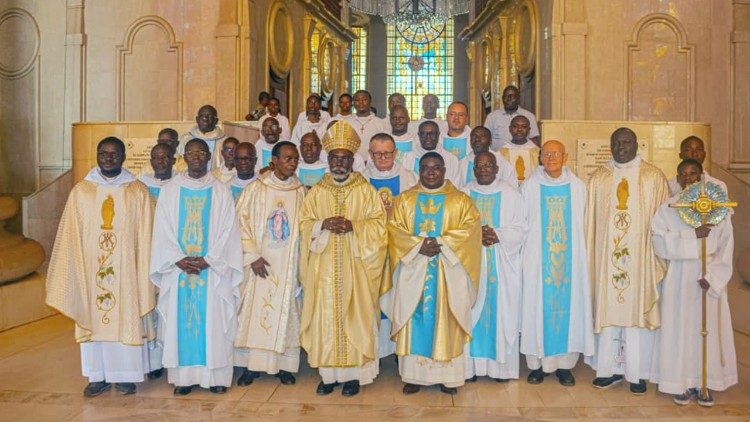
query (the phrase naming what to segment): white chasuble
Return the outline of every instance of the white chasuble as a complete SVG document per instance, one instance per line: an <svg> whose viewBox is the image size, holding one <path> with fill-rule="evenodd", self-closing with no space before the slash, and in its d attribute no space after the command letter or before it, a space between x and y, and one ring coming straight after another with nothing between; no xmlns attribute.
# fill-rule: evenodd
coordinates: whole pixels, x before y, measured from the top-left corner
<svg viewBox="0 0 750 422"><path fill-rule="evenodd" d="M306 189L295 176L283 181L277 178L274 173L270 172L263 175L243 192L237 203L237 212L242 238L245 282L241 289L241 303L239 311L239 326L235 347L251 349L248 361L236 363L251 370L275 373L280 369L290 372L297 372L299 363L299 338L300 316L297 295L300 289L298 276L299 228L298 215ZM266 278L255 275L249 265L261 258L268 262ZM253 351L259 351L262 357L254 358Z"/></svg>

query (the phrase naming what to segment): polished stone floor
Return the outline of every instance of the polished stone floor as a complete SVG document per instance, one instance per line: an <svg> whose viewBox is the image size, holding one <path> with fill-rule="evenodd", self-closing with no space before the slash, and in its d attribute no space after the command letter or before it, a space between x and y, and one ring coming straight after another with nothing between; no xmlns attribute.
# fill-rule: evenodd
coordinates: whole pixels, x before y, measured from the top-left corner
<svg viewBox="0 0 750 422"><path fill-rule="evenodd" d="M282 386L275 377L264 376L248 387L232 387L225 395L214 395L205 390L196 390L188 396L175 399L165 377L138 385L137 394L130 396L119 396L113 389L96 398L84 398L81 393L87 381L81 376L78 345L74 343L72 322L61 316L56 316L0 333L0 421L131 420L177 420L181 421L243 419L280 421L305 419L334 421L338 418L364 421L426 417L431 421L450 420L508 420L521 419L544 420L577 419L599 420L612 419L637 420L649 419L668 420L750 420L750 367L740 365L740 384L722 393L715 393L716 406L710 409L700 408L695 403L681 408L673 404L670 396L658 393L652 383L646 396L637 397L630 394L625 384L603 392L590 386L594 373L582 363L574 371L578 384L570 389L559 385L555 377L548 377L542 385L531 386L524 381L529 371L522 370L521 380L502 384L483 379L460 388L457 395L451 396L439 392L437 388L427 388L412 396L404 396L393 358L384 359L380 375L372 385L363 387L359 395L348 399L340 395L340 388L327 397L317 396L314 391L319 379L316 372L304 367L294 386ZM738 356L742 359L750 354L748 343L738 339Z"/></svg>

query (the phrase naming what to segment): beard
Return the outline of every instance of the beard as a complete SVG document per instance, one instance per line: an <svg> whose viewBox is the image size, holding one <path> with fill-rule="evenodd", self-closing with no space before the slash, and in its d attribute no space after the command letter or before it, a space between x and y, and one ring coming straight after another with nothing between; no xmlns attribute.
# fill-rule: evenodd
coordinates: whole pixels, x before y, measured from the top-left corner
<svg viewBox="0 0 750 422"><path fill-rule="evenodd" d="M334 167L332 168L331 169L331 177L337 182L342 182L346 180L349 176L351 172L352 171L344 167Z"/></svg>

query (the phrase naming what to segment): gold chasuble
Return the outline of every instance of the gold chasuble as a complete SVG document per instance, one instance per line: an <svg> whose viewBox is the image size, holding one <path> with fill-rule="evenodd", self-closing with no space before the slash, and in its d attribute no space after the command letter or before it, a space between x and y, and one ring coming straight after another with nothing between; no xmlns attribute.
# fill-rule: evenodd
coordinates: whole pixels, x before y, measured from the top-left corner
<svg viewBox="0 0 750 422"><path fill-rule="evenodd" d="M137 180L120 186L101 185L85 179L78 183L71 191L60 221L47 275L47 304L76 322L75 338L77 342L103 341L118 342L128 345L142 345L145 337L153 338L153 333L144 333L143 318L155 307L155 287L149 280L149 267L154 204L147 187Z"/></svg>
<svg viewBox="0 0 750 422"><path fill-rule="evenodd" d="M310 367L358 367L377 358L376 343L376 324L380 314L378 301L386 253L387 234L385 228L386 214L377 191L358 173L354 172L342 183L336 183L328 172L309 192L303 202L300 214L300 279L304 292L300 337L301 346L307 351ZM324 219L341 215L351 221L354 230L344 234L335 234L320 228Z"/></svg>
<svg viewBox="0 0 750 422"><path fill-rule="evenodd" d="M659 169L636 156L630 163L616 164L613 160L594 171L588 184L588 199L586 209L586 242L588 250L590 275L595 291L595 320L594 331L599 334L603 328L612 326L654 329L660 327L657 285L665 275L664 263L654 254L651 233L651 220L658 208L668 196L668 187L665 177Z"/></svg>
<svg viewBox="0 0 750 422"><path fill-rule="evenodd" d="M469 196L457 190L447 179L441 188L430 190L419 184L395 198L391 219L388 223L390 265L393 272L401 263L399 280L394 293L393 337L396 342L396 354L400 356L419 354L437 362L447 362L461 355L472 333L470 310L476 300L479 285L482 247L480 214ZM435 237L443 247L442 251L426 265L410 265L405 262L414 262L419 247L426 237ZM434 326L434 333L420 333L413 329L415 312L423 313L435 322L424 326ZM419 348L414 340L425 335L430 338L422 353L414 352ZM455 261L449 266L466 275L446 278L449 261ZM432 279L436 272L438 281L433 285ZM415 274L404 277L407 271ZM468 277L469 286L463 285Z"/></svg>

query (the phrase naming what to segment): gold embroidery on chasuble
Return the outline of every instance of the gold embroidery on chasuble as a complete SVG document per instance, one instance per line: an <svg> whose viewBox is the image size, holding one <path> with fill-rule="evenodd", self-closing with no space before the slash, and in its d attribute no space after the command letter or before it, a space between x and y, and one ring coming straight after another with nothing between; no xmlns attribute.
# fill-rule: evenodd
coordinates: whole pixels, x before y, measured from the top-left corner
<svg viewBox="0 0 750 422"><path fill-rule="evenodd" d="M181 239L186 255L191 256L199 256L203 249L204 240L203 235L204 231L202 213L208 196L190 196L185 198L185 204L186 210L185 223L181 235ZM205 286L206 282L199 274L186 274L186 278L181 278L178 285L183 288L187 286L191 292L185 299L182 308L186 315L186 324L189 331L197 338L200 334L200 326L201 314L198 303L189 299L195 297L195 292L196 288Z"/></svg>
<svg viewBox="0 0 750 422"><path fill-rule="evenodd" d="M611 263L614 271L610 281L617 293L617 302L622 304L625 300L624 295L625 291L630 285L630 277L625 267L630 260L630 253L626 238L631 225L632 218L628 211L629 187L627 180L624 176L617 186L616 191L617 204L613 222L616 231L613 240L613 251L611 255Z"/></svg>
<svg viewBox="0 0 750 422"><path fill-rule="evenodd" d="M100 227L103 231L100 233L98 241L99 253L97 260L98 266L96 274L96 285L99 290L96 297L96 308L102 312L101 319L103 324L110 324L109 312L115 307L117 301L114 291L114 285L116 281L116 276L111 259L117 245L117 238L113 230L113 221L115 213L114 208L114 198L108 194L102 203L101 208L102 223Z"/></svg>
<svg viewBox="0 0 750 422"><path fill-rule="evenodd" d="M547 268L549 275L544 279L544 283L555 286L555 292L550 303L551 326L558 332L562 330L563 321L559 317L565 317L565 311L568 305L561 302L570 298L558 288L563 284L571 283L566 274L566 256L568 249L567 227L564 215L568 197L559 195L552 195L545 198L549 221L545 238L549 248Z"/></svg>

